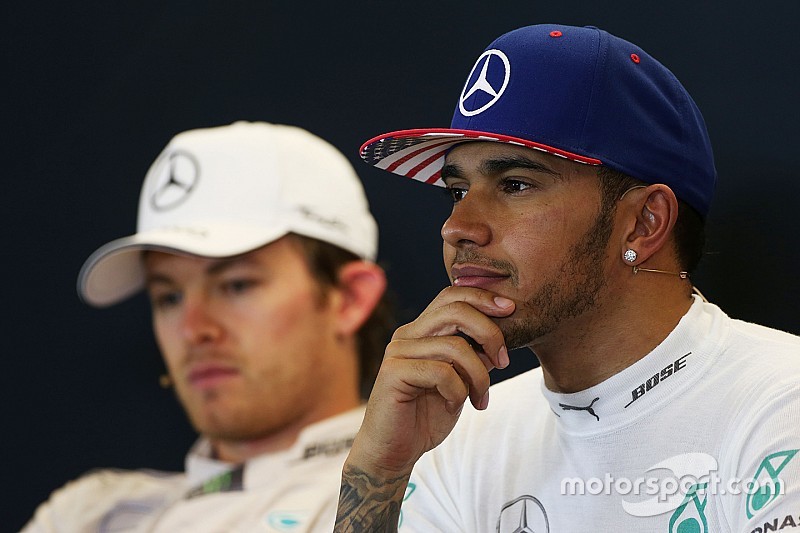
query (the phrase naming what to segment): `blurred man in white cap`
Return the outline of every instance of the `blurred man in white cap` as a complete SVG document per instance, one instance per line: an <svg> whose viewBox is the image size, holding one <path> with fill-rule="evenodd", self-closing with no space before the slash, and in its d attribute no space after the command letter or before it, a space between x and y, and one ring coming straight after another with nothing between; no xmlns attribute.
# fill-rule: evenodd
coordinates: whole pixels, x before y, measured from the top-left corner
<svg viewBox="0 0 800 533"><path fill-rule="evenodd" d="M78 292L87 303L100 307L111 305L145 288L151 300L154 332L177 396L201 437L188 455L184 474L99 470L70 483L42 504L23 531L331 531L334 519L341 466L363 417L362 399L368 395L391 325L385 298L386 274L374 262L377 251L377 226L370 213L361 183L347 159L328 143L298 127L240 122L232 125L184 132L174 137L147 173L140 197L137 234L105 244L88 259L79 275Z"/></svg>

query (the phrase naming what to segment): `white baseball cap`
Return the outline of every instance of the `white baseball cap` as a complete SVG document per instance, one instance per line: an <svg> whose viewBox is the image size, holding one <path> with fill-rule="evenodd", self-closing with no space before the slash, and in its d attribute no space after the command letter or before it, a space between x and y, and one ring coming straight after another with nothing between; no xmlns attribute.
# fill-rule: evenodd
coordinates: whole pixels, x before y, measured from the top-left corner
<svg viewBox="0 0 800 533"><path fill-rule="evenodd" d="M99 308L114 304L136 293L145 286L141 250L157 250L213 258L230 257L248 252L270 243L289 233L310 237L336 245L364 259L374 261L377 254L377 225L369 210L362 184L349 161L331 144L301 128L260 122L237 122L231 125L183 132L173 138L149 169L141 191L138 214L137 232L133 235L112 241L95 251L84 264L79 274L78 291L84 301Z"/></svg>

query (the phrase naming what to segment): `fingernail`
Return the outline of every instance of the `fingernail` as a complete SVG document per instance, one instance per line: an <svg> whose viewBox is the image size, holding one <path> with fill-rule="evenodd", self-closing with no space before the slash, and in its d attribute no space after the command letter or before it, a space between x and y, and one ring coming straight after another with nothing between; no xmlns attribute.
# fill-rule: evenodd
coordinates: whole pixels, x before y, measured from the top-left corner
<svg viewBox="0 0 800 533"><path fill-rule="evenodd" d="M500 349L498 355L498 361L500 365L500 368L506 368L510 364L510 360L507 349L504 344Z"/></svg>
<svg viewBox="0 0 800 533"><path fill-rule="evenodd" d="M507 298L499 296L495 296L497 297L494 297L494 303L499 307L504 309L509 307L513 305L513 301Z"/></svg>
<svg viewBox="0 0 800 533"><path fill-rule="evenodd" d="M479 410L484 410L488 407L489 401L489 390L487 390L485 394L480 401Z"/></svg>

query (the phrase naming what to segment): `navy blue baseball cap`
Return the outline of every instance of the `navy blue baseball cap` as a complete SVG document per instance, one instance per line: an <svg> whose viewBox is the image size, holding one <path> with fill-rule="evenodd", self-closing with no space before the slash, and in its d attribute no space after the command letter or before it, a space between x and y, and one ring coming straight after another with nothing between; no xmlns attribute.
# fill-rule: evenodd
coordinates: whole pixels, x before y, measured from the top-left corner
<svg viewBox="0 0 800 533"><path fill-rule="evenodd" d="M604 165L645 182L666 184L684 201L706 217L717 181L711 145L702 115L687 91L668 69L636 45L594 27L577 27L547 24L524 27L504 34L489 45L474 64L462 91L449 128L412 129L387 133L368 140L361 148L361 158L377 167L424 182L444 186L440 174L447 151L456 144L468 141L489 141L516 144L591 165Z"/></svg>

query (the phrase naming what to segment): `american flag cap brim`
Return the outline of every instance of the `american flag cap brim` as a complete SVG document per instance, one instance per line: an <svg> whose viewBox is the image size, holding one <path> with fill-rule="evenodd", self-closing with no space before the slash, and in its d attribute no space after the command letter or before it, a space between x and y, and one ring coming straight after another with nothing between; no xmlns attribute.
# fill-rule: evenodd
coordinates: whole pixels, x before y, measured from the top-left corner
<svg viewBox="0 0 800 533"><path fill-rule="evenodd" d="M464 142L479 141L508 143L541 151L576 162L592 165L601 165L602 161L595 158L584 156L532 141L508 135L480 131L443 128L431 128L427 129L412 129L390 132L375 137L367 141L361 146L360 155L365 162L381 169L433 185L444 186L440 176L446 154L453 146Z"/></svg>

